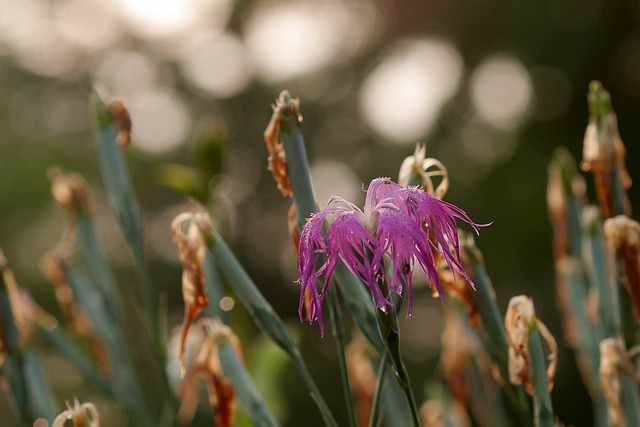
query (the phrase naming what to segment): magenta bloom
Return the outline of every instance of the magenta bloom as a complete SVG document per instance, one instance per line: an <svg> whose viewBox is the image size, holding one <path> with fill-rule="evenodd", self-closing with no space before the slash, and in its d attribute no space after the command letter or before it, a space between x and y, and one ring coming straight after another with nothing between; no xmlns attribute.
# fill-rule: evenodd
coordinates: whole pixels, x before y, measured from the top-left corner
<svg viewBox="0 0 640 427"><path fill-rule="evenodd" d="M477 232L480 225L475 223L459 208L430 195L420 188L403 188L386 177L372 180L367 190L364 211L342 198L334 197L329 201L329 207L311 216L303 228L300 239L298 272L301 289L299 312L301 319L305 292L309 288L311 296L310 320L317 319L323 334L322 312L321 307L329 281L339 260L343 261L350 271L368 287L379 309L385 311L390 302L385 288L400 295L406 285L408 302L408 316L411 316L411 297L412 269L415 264L419 265L442 296L442 291L435 265L435 253L441 253L451 270L458 272L473 286L460 261L458 236L456 226L457 219L467 223ZM319 293L315 282L323 276L323 285ZM388 260L393 261L389 265L391 271L386 271L385 264ZM324 232L325 219L331 221Z"/></svg>

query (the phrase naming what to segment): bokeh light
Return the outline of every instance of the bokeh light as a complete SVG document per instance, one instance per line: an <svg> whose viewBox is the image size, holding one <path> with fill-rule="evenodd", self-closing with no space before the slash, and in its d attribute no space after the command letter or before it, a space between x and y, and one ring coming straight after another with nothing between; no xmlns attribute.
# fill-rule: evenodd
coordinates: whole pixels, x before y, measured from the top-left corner
<svg viewBox="0 0 640 427"><path fill-rule="evenodd" d="M112 94L119 96L141 90L147 89L156 85L159 81L159 67L147 54L137 51L117 49L113 49L106 52L98 63L93 73L94 79L97 83L105 87Z"/></svg>
<svg viewBox="0 0 640 427"><path fill-rule="evenodd" d="M252 65L244 44L239 38L229 33L222 33L218 34L210 34L201 38L185 55L182 61L182 69L186 79L194 85L200 92L220 98L226 98L236 95L247 87L252 78Z"/></svg>
<svg viewBox="0 0 640 427"><path fill-rule="evenodd" d="M128 98L127 103L132 121L135 125L132 134L135 146L150 154L163 154L176 148L184 141L188 134L191 120L187 107L178 94L168 89L151 89L144 91L138 91Z"/></svg>
<svg viewBox="0 0 640 427"><path fill-rule="evenodd" d="M361 205L364 199L363 184L351 168L345 163L339 161L326 159L315 162L311 165L311 175L314 186L314 191L320 206L326 207L328 201L331 196L339 196L357 205Z"/></svg>
<svg viewBox="0 0 640 427"><path fill-rule="evenodd" d="M374 32L377 14L372 7L364 2L347 2L329 1L315 2L298 0L284 3L269 2L260 4L247 20L244 31L248 47L254 59L260 78L271 83L279 82L301 76L319 70L332 63L345 60L364 47Z"/></svg>
<svg viewBox="0 0 640 427"><path fill-rule="evenodd" d="M129 25L129 29L140 36L155 38L164 38L174 36L182 32L193 29L207 14L207 10L211 4L220 2L209 2L205 0L120 0L119 4L124 21Z"/></svg>
<svg viewBox="0 0 640 427"><path fill-rule="evenodd" d="M451 43L443 39L431 38L404 40L398 43L385 55L383 60L366 78L361 89L360 106L364 117L371 127L383 137L392 142L413 144L428 133L436 121L444 104L454 95L459 85L463 69L463 62L458 52Z"/></svg>
<svg viewBox="0 0 640 427"><path fill-rule="evenodd" d="M502 128L513 128L519 126L527 117L530 113L533 100L533 89L531 79L528 72L520 62L511 56L501 54L492 56L484 60L473 72L470 83L470 90L471 100L477 112L481 118L494 126Z"/></svg>
<svg viewBox="0 0 640 427"><path fill-rule="evenodd" d="M103 0L63 0L54 3L54 15L55 23L61 34L71 42L90 50L95 50L105 48L120 34L119 23L113 3Z"/></svg>

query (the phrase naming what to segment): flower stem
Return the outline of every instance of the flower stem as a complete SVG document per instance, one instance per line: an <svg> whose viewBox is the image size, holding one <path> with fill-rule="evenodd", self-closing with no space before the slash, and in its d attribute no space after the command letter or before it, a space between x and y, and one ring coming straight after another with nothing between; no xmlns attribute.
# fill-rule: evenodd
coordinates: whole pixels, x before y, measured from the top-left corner
<svg viewBox="0 0 640 427"><path fill-rule="evenodd" d="M397 382L401 389L412 419L413 426L420 427L420 421L419 412L411 386L409 376L401 356L399 329L396 308L392 304L388 309L388 313L377 310L378 317L381 333L386 345L386 353L388 353L389 361L395 375ZM386 283L381 280L381 286L386 288Z"/></svg>
<svg viewBox="0 0 640 427"><path fill-rule="evenodd" d="M344 327L342 322L339 304L335 290L331 285L327 291L329 311L332 325L332 334L336 343L337 352L341 375L343 391L346 403L348 419L350 427L356 427L357 423L355 411L355 403L349 380L347 362L345 352L346 345L344 335Z"/></svg>
<svg viewBox="0 0 640 427"><path fill-rule="evenodd" d="M377 427L379 423L379 419L382 412L383 405L382 404L382 397L385 386L385 382L388 364L389 364L388 353L384 352L380 361L377 376L378 380L374 397L372 404L372 408L369 423L369 427Z"/></svg>

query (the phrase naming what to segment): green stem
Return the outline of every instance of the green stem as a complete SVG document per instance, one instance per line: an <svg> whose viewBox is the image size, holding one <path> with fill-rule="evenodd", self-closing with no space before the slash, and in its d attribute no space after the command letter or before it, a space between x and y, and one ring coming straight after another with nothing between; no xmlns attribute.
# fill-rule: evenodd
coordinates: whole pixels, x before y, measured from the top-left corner
<svg viewBox="0 0 640 427"><path fill-rule="evenodd" d="M382 399L385 383L387 368L389 364L389 357L387 352L384 352L380 361L378 370L377 379L378 377L374 398L372 404L372 408L369 423L369 427L377 427L379 423L379 419L383 409Z"/></svg>
<svg viewBox="0 0 640 427"><path fill-rule="evenodd" d="M488 350L497 366L504 381L502 389L507 402L517 418L520 425L525 426L531 425L527 400L523 388L514 386L507 380L509 376L508 369L508 344L503 322L495 298L495 292L479 255L475 253L470 247L466 252L472 263L473 272L472 276L476 287L476 303L486 331L489 337Z"/></svg>
<svg viewBox="0 0 640 427"><path fill-rule="evenodd" d="M281 320L219 234L215 231L211 234L206 236L206 243L213 257L254 321L261 331L283 349L290 358L300 373L327 426L337 426L336 421L321 395L304 362L298 348Z"/></svg>
<svg viewBox="0 0 640 427"><path fill-rule="evenodd" d="M392 304L388 309L388 314L377 309L379 323L382 336L386 344L386 351L390 357L389 362L395 375L396 380L402 391L405 402L411 415L412 422L414 427L420 427L420 422L419 411L411 386L409 376L401 356L399 331L396 308ZM381 286L386 287L385 283L381 280Z"/></svg>
<svg viewBox="0 0 640 427"><path fill-rule="evenodd" d="M329 312L332 325L332 334L336 343L338 358L341 374L341 381L346 404L349 423L350 427L356 427L357 423L355 411L355 404L353 394L351 390L345 351L346 345L344 335L344 327L342 322L339 304L335 290L331 285L327 291Z"/></svg>
<svg viewBox="0 0 640 427"><path fill-rule="evenodd" d="M535 425L539 427L554 427L554 417L549 390L547 375L547 368L542 345L542 337L535 321L534 324L530 327L528 343L527 344L530 357L530 371L534 392L533 396L535 419L534 417Z"/></svg>

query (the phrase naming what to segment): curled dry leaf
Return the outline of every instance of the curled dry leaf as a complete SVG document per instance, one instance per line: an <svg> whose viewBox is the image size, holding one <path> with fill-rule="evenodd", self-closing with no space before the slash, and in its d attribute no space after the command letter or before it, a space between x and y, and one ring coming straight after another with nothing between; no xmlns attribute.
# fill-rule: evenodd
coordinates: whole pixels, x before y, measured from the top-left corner
<svg viewBox="0 0 640 427"><path fill-rule="evenodd" d="M289 174L285 150L280 137L284 115L290 116L294 118L298 124L302 121L302 117L299 112L299 99L291 97L287 91L283 91L273 107L274 112L270 121L263 135L268 153L268 168L272 173L277 185L283 196L292 196L291 180Z"/></svg>
<svg viewBox="0 0 640 427"><path fill-rule="evenodd" d="M448 172L444 164L434 158L426 158L426 145L417 144L413 155L406 158L403 162L400 167L398 184L404 187L415 181L419 182L426 192L442 200L448 191L449 183ZM434 178L440 179L438 183Z"/></svg>
<svg viewBox="0 0 640 427"><path fill-rule="evenodd" d="M126 150L131 145L131 138L132 122L128 111L124 103L119 100L114 100L109 104L108 109L111 119L118 133L117 136L117 142L122 151Z"/></svg>
<svg viewBox="0 0 640 427"><path fill-rule="evenodd" d="M51 427L64 427L67 421L71 421L73 427L101 427L101 421L99 413L95 405L89 401L81 404L76 397L72 406L68 400L66 403L67 409L58 415L54 420Z"/></svg>
<svg viewBox="0 0 640 427"><path fill-rule="evenodd" d="M182 292L185 305L180 352L181 376L185 375L185 367L184 363L186 340L191 325L195 318L208 304L208 299L205 292L205 279L202 266L205 256L205 237L202 231L210 227L208 215L203 212L186 212L176 216L171 225L171 229L174 240L183 269L182 282Z"/></svg>
<svg viewBox="0 0 640 427"><path fill-rule="evenodd" d="M622 409L621 396L621 386L620 373L624 373L628 375L633 375L633 365L629 354L626 349L623 341L619 338L606 338L600 342L600 358L599 375L603 393L607 402L607 406L609 421L609 425L625 425L625 421Z"/></svg>
<svg viewBox="0 0 640 427"><path fill-rule="evenodd" d="M546 327L536 316L532 299L523 295L511 297L505 317L505 327L509 349L509 379L512 384L517 385L523 384L527 393L531 395L533 391L533 385L531 379L530 355L528 349L529 333L532 327L537 327L542 338L546 343L549 350L547 372L547 378L549 390L553 389L553 380L557 367L557 343Z"/></svg>
<svg viewBox="0 0 640 427"><path fill-rule="evenodd" d="M468 322L470 326L475 328L478 324L480 320L480 314L476 302L476 296L475 289L469 286L465 278L458 272L453 272L449 267L445 259L440 254L436 254L436 265L440 282L444 290L454 297L460 300L463 304L468 317ZM470 261L465 251L461 251L460 256L463 267L471 279L473 279L473 269L469 266ZM460 233L461 246L464 246L465 235Z"/></svg>
<svg viewBox="0 0 640 427"><path fill-rule="evenodd" d="M605 221L603 229L610 252L614 254L620 268L622 274L624 286L632 301L635 307L636 316L636 320L640 322L640 224L624 215L620 215L613 218L610 218Z"/></svg>
<svg viewBox="0 0 640 427"><path fill-rule="evenodd" d="M228 326L222 324L219 320L210 318L202 318L195 324L189 335L190 358L186 375L182 380L179 391L181 406L177 415L182 423L188 424L192 418L196 408L198 399L197 384L198 379L204 379L207 385L209 396L209 403L215 411L216 425L223 427L231 426L233 424L235 409L235 392L230 381L225 377L220 362L218 352L220 344L230 343L240 358L244 360L243 352L238 338Z"/></svg>

